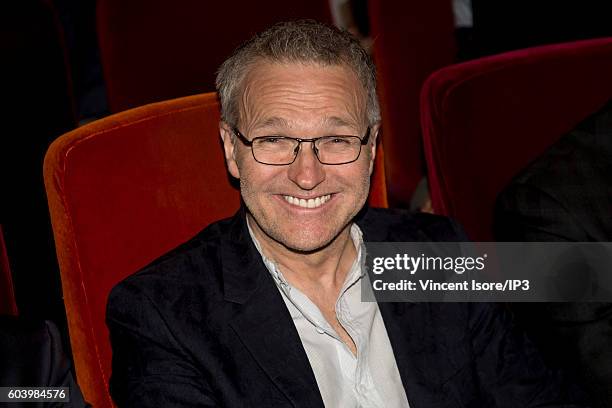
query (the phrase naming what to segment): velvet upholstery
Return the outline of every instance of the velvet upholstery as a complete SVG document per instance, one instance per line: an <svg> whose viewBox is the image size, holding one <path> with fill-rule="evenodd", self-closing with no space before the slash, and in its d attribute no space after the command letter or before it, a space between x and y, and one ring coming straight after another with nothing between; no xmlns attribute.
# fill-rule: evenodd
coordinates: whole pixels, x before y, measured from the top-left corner
<svg viewBox="0 0 612 408"><path fill-rule="evenodd" d="M424 145L428 167L430 189L434 211L453 217L463 224L470 238L476 240L492 240L492 223L495 198L512 177L587 116L603 105L612 95L612 38L605 38L537 47L501 54L443 68L431 75L425 83L421 97Z"/></svg>
<svg viewBox="0 0 612 408"><path fill-rule="evenodd" d="M112 403L108 395L111 355L107 329L104 322L106 301L111 288L121 280L171 249L186 241L211 222L231 215L239 208L239 191L231 186L225 166L218 130L219 113L216 94L209 93L152 104L130 110L93 122L63 136L52 144L45 159L45 181L61 273L71 341L78 379L86 400L96 407L111 407ZM373 182L371 205L386 207L382 161L378 159Z"/></svg>
<svg viewBox="0 0 612 408"><path fill-rule="evenodd" d="M454 36L454 24L451 0L404 1L369 0L369 12L373 42L373 54L376 61L383 128L383 136L386 149L386 169L390 202L394 206L407 207L420 179L425 176L425 170L419 114L419 96L423 82L433 71L443 66L453 63L456 51Z"/></svg>
<svg viewBox="0 0 612 408"><path fill-rule="evenodd" d="M216 70L238 45L257 32L262 31L276 22L300 18L311 18L331 23L331 16L327 0L278 0L230 2L226 1L179 0L97 0L97 31L109 105L112 112L116 112L148 103L215 90L214 81Z"/></svg>
<svg viewBox="0 0 612 408"><path fill-rule="evenodd" d="M2 230L2 226L0 224L0 315L17 315L17 309L16 305L12 279L12 276Z"/></svg>

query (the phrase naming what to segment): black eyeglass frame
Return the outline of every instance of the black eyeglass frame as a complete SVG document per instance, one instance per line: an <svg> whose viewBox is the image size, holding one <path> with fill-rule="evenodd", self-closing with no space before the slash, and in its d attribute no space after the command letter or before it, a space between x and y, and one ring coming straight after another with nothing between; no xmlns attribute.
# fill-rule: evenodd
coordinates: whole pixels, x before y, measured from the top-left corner
<svg viewBox="0 0 612 408"><path fill-rule="evenodd" d="M296 138L285 136L263 136L254 138L249 141L236 127L231 128L233 132L243 144L251 148L252 155L255 161L261 164L275 166L281 166L290 165L295 162L301 148L301 144L305 142L311 142L313 150L317 159L321 164L328 165L341 165L353 163L359 159L362 150L361 146L366 145L369 140L371 128L368 126L365 134L363 138L359 138L358 136L346 135L337 135L344 137L352 137L360 140L360 148L357 157L351 161L339 163L326 163L321 161L317 147L315 146L315 142L320 139L334 137L331 135L307 139L301 138ZM273 137L281 139L289 139L297 141L298 145L294 151L293 160L288 163L277 164L261 162L256 157L253 148L253 142L263 139Z"/></svg>

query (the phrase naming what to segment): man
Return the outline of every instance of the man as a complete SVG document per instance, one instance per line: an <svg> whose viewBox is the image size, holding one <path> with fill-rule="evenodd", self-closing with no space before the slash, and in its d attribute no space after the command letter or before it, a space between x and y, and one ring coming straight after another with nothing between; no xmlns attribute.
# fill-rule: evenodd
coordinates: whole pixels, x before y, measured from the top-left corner
<svg viewBox="0 0 612 408"><path fill-rule="evenodd" d="M118 285L110 295L107 318L114 352L111 392L118 406L326 407L504 407L559 406L558 378L546 370L533 347L513 327L507 315L491 304L382 304L361 302L363 241L455 241L463 237L450 220L429 215L414 216L365 208L380 122L372 61L349 34L308 20L276 25L240 47L220 68L217 80L222 112L220 130L229 173L240 180L243 207L233 218L211 225L193 239Z"/></svg>
<svg viewBox="0 0 612 408"><path fill-rule="evenodd" d="M573 130L564 136L526 169L519 174L499 196L496 208L496 235L498 239L508 241L589 242L610 242L612 238L612 100L598 111L583 121ZM584 303L518 304L515 308L520 321L540 346L545 356L553 363L571 369L591 394L594 406L601 407L612 407L612 303Z"/></svg>

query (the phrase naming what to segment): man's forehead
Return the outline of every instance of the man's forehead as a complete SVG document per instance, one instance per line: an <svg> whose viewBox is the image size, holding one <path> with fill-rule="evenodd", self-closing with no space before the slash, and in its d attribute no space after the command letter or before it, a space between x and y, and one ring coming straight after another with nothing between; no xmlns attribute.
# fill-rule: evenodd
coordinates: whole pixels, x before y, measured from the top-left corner
<svg viewBox="0 0 612 408"><path fill-rule="evenodd" d="M277 62L261 60L252 64L249 68L243 80L242 87L243 91L254 86L260 85L261 82L275 81L279 82L283 81L285 85L301 86L304 82L323 83L336 83L341 82L347 89L354 90L358 92L365 92L365 89L354 70L346 64L323 64L316 62Z"/></svg>
<svg viewBox="0 0 612 408"><path fill-rule="evenodd" d="M316 109L325 106L334 106L343 108L336 112L331 112L318 118L322 125L335 127L350 126L355 126L355 114L361 116L365 104L366 94L364 87L352 69L345 65L324 65L316 63L276 63L264 61L257 64L250 69L244 80L239 105L241 116L248 112L261 114L264 107L269 108L275 106L279 101L290 100L297 104L304 103L304 113L312 108ZM281 115L276 115L273 109L268 114L258 117L257 127L289 127L290 123Z"/></svg>

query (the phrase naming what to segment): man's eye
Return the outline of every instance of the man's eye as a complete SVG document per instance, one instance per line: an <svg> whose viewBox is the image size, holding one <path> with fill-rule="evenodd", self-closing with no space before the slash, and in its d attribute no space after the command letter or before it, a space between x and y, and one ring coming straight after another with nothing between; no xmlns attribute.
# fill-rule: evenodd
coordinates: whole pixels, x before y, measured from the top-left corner
<svg viewBox="0 0 612 408"><path fill-rule="evenodd" d="M264 144L272 144L281 142L284 139L280 137L276 137L270 136L272 137L263 137L259 139L259 143Z"/></svg>
<svg viewBox="0 0 612 408"><path fill-rule="evenodd" d="M330 137L327 141L326 143L333 144L337 144L335 145L342 144L350 144L350 142L347 138L337 137Z"/></svg>

